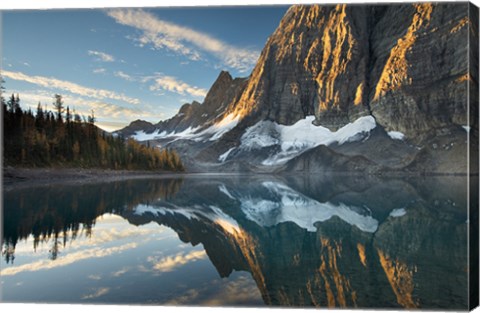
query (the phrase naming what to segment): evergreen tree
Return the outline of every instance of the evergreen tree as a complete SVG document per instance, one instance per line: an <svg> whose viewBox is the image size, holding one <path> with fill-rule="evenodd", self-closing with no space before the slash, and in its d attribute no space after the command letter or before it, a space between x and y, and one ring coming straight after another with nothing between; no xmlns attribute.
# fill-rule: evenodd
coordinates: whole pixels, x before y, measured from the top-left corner
<svg viewBox="0 0 480 313"><path fill-rule="evenodd" d="M53 103L54 109L56 110L57 116L57 120L60 122L62 122L62 115L64 111L64 103L61 95L57 94L56 93L54 97L55 101Z"/></svg>
<svg viewBox="0 0 480 313"><path fill-rule="evenodd" d="M5 87L4 88L5 81L1 75L0 73L0 103L2 106L6 105L6 101L4 97Z"/></svg>
<svg viewBox="0 0 480 313"><path fill-rule="evenodd" d="M8 109L11 113L14 113L15 111L15 104L16 102L14 94L13 93L7 103Z"/></svg>
<svg viewBox="0 0 480 313"><path fill-rule="evenodd" d="M20 97L12 95L8 103L8 108L4 103L4 164L15 166L68 166L95 167L115 169L144 170L159 170L184 171L183 166L177 152L164 149L160 150L147 144L143 145L132 139L125 140L122 136L115 137L106 133L94 125L95 121L94 110L87 120L82 122L79 114L74 113L74 124L71 120L72 116L68 106L66 110L66 124L62 120L63 102L60 95L55 95L56 119L52 112L42 109L42 104L38 103L35 116L30 109L25 112L20 108Z"/></svg>
<svg viewBox="0 0 480 313"><path fill-rule="evenodd" d="M43 129L45 120L45 116L41 103L39 102L37 106L37 110L36 114L35 123L38 130L40 131Z"/></svg>
<svg viewBox="0 0 480 313"><path fill-rule="evenodd" d="M92 124L93 125L94 125L96 121L95 116L93 108L91 111L91 115L88 116L88 123Z"/></svg>
<svg viewBox="0 0 480 313"><path fill-rule="evenodd" d="M37 119L39 119L43 120L44 118L44 112L42 106L40 102L38 102L36 115Z"/></svg>
<svg viewBox="0 0 480 313"><path fill-rule="evenodd" d="M69 124L70 124L71 120L72 115L71 117L69 106L67 106L66 113L66 123Z"/></svg>
<svg viewBox="0 0 480 313"><path fill-rule="evenodd" d="M82 119L81 121L81 116L77 113L76 112L75 107L73 110L73 114L74 122L77 123L81 123Z"/></svg>
<svg viewBox="0 0 480 313"><path fill-rule="evenodd" d="M19 112L21 111L20 102L19 94L17 92L17 94L14 101L14 108L13 108L15 112Z"/></svg>

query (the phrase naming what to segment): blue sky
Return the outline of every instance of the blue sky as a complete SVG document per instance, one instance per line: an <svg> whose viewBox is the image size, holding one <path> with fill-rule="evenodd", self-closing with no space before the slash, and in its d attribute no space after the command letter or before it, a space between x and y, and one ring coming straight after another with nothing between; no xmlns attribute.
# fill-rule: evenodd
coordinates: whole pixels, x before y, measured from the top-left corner
<svg viewBox="0 0 480 313"><path fill-rule="evenodd" d="M39 101L50 110L55 92L63 95L65 103L80 114L88 115L93 108L100 127L109 130L121 128L137 118L154 122L171 117L182 104L196 100L201 102L221 70L227 70L235 77L244 77L249 75L266 41L278 25L288 6L251 6L247 7L224 7L113 9L51 10L3 11L2 16L2 74L5 80L6 96L12 93L19 93L22 106L36 108Z"/></svg>

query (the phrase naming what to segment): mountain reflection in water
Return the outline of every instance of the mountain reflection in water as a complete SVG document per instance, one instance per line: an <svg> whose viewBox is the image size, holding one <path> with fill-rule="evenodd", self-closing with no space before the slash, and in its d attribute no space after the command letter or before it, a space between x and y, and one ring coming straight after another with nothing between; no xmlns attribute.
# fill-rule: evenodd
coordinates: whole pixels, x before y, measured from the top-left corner
<svg viewBox="0 0 480 313"><path fill-rule="evenodd" d="M13 190L4 193L4 229L2 245L2 269L3 301L84 302L228 305L254 305L380 308L431 308L468 309L467 183L465 177L401 179L303 176L295 177L245 176L198 176L179 178L138 180L78 186L53 186ZM93 292L82 296L64 291L60 299L57 291L73 283L57 272L42 276L33 276L60 268L64 273L80 267L89 279L82 288ZM112 274L131 272L129 279L114 283L106 279L106 272L115 266L120 270ZM49 284L51 294L46 294L40 299L33 297L33 290ZM176 278L177 287L164 289L168 274ZM208 294L206 286L218 286L219 294ZM113 246L111 238L121 238L121 245ZM86 263L95 258L95 273ZM122 283L130 289L128 295L123 294ZM14 288L29 281L30 288ZM84 240L86 248L81 248L80 240ZM155 274L146 270L150 264ZM21 244L23 253L16 251ZM36 252L40 247L44 253Z"/></svg>

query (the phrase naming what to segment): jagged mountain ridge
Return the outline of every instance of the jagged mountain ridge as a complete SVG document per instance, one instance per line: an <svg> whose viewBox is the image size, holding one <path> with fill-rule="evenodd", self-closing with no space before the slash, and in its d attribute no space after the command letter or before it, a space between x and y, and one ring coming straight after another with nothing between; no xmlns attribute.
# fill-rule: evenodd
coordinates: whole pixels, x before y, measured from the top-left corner
<svg viewBox="0 0 480 313"><path fill-rule="evenodd" d="M251 169L271 171L298 168L284 163L299 161L304 153L325 155L339 153L349 159L347 163L355 163L347 169L395 170L409 168L416 171L423 166L415 163L417 154L421 154L421 162L434 163L439 159L441 164L430 166L429 171L436 172L448 170L444 163L466 164L466 138L470 136L470 141L478 147L478 121L468 112L467 84L478 87L478 76L469 72L468 37L474 30L472 21L478 20L478 11L472 10L468 3L446 3L438 4L422 3L391 5L297 5L290 8L266 44L249 79L232 79L228 73L222 72L210 90L203 104L195 103L184 105L176 116L143 131L152 135L138 138L155 140L158 145L175 147L188 158L197 170L214 169L224 171ZM353 142L363 141L367 146L385 142L386 138L395 143L395 162L385 165L382 161L386 153L374 153L364 148L356 154L346 148ZM360 119L370 116L374 117L374 124L366 128L353 127L355 131L340 141L325 140L325 136L335 138L337 133ZM301 166L302 171L329 168L332 164L315 161L307 166ZM305 142L302 134L293 137L287 134L297 131L319 134L312 140ZM252 126L258 128L254 144L245 141L245 135ZM283 127L298 125L310 116L314 117L311 127ZM128 135L138 132L130 126L119 132ZM273 165L267 161L277 156L280 161ZM466 168L455 168L453 172L467 172ZM342 170L341 163L334 171ZM293 140L293 144L285 144L287 140ZM265 121L274 123L266 126Z"/></svg>
<svg viewBox="0 0 480 313"><path fill-rule="evenodd" d="M133 136L137 131L142 131L148 135L156 131L159 133L164 131L169 133L176 132L181 132L189 128L199 128L208 126L221 119L227 108L233 105L244 88L248 78L234 78L226 71L221 71L218 77L208 92L202 104L196 101L182 105L177 114L171 118L154 124L144 121L137 120L133 122L128 126L118 132L125 136Z"/></svg>
<svg viewBox="0 0 480 313"><path fill-rule="evenodd" d="M193 128L209 126L221 119L229 106L233 105L244 88L247 80L246 78L235 78L234 80L228 72L222 71L208 92L202 104L195 101L190 104L184 104L180 109L177 115L166 121L159 122L155 127L162 129L169 129L177 131L183 131L189 127Z"/></svg>
<svg viewBox="0 0 480 313"><path fill-rule="evenodd" d="M458 245L466 234L465 213L451 204L465 195L456 194L453 200L448 201L444 197L452 196L452 182L462 184L460 177L447 182L439 178L439 186L432 182L419 184L437 191L443 215L439 217L439 207L431 200L425 201L415 187L404 181L367 181L355 182L339 178L322 182L304 177L287 177L284 181L258 176L245 185L244 178L228 178L192 181L187 181L171 201L154 201L122 215L137 226L154 222L174 229L182 241L196 245L201 243L221 277L227 277L234 271L249 271L255 280L265 302L270 305L288 305L328 307L361 307L374 306L383 307L426 308L432 305L431 297L467 284L467 275L460 270L466 262L465 253L466 245ZM436 276L434 267L446 265L451 268L444 275ZM443 298L434 304L440 306L448 305L449 300ZM335 214L330 216L328 206L333 206ZM358 190L351 190L342 184L350 184ZM193 197L196 208L189 206ZM192 187L201 182L202 188ZM392 197L381 197L388 192ZM458 278L456 285L450 282Z"/></svg>

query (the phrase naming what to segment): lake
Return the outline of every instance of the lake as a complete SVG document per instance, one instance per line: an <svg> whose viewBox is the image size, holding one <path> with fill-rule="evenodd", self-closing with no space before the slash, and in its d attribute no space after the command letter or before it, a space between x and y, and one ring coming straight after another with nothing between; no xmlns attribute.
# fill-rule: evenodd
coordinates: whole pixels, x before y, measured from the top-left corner
<svg viewBox="0 0 480 313"><path fill-rule="evenodd" d="M466 310L468 306L468 240L467 179L463 177L406 178L232 175L187 175L172 178L136 179L98 184L67 184L4 190L4 223L2 244L1 283L3 302L148 304L169 305L335 307L360 308L413 308Z"/></svg>

